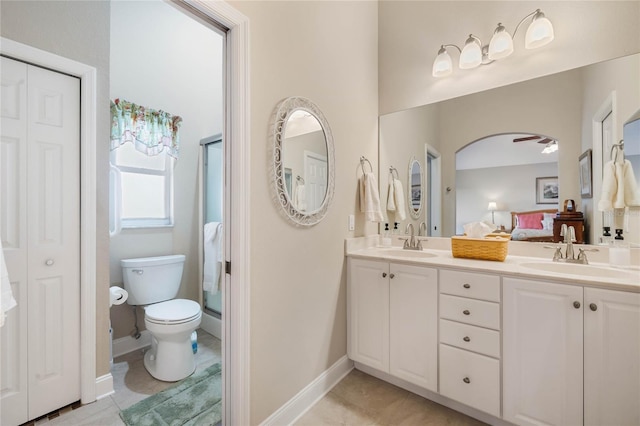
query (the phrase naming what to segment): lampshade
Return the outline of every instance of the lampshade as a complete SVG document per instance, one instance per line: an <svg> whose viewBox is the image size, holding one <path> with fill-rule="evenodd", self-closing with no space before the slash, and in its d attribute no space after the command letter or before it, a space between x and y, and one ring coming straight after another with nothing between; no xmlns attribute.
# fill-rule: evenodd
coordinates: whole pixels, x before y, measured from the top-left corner
<svg viewBox="0 0 640 426"><path fill-rule="evenodd" d="M489 202L487 209L487 210L492 211L496 211L497 209L497 203L492 201L493 202Z"/></svg>
<svg viewBox="0 0 640 426"><path fill-rule="evenodd" d="M554 39L554 31L551 23L540 10L537 10L530 25L527 30L525 38L525 47L528 49L534 49L546 45Z"/></svg>
<svg viewBox="0 0 640 426"><path fill-rule="evenodd" d="M446 76L451 74L453 69L452 60L445 47L441 46L439 50L436 58L433 63L432 74L435 77L439 77Z"/></svg>
<svg viewBox="0 0 640 426"><path fill-rule="evenodd" d="M469 69L474 68L478 66L482 63L482 49L479 40L471 35L470 34L461 53L459 63L459 67L462 69Z"/></svg>
<svg viewBox="0 0 640 426"><path fill-rule="evenodd" d="M488 58L491 60L495 60L504 58L512 54L514 50L513 43L513 39L510 33L506 31L505 27L500 23L499 23L490 42L488 50Z"/></svg>

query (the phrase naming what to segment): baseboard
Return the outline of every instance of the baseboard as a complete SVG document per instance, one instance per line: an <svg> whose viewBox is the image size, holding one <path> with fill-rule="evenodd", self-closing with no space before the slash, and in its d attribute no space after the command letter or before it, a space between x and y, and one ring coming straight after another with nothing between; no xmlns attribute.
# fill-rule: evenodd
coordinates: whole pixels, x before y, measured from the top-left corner
<svg viewBox="0 0 640 426"><path fill-rule="evenodd" d="M353 362L345 355L292 398L264 421L261 424L261 426L289 425L293 423L303 415L318 401L323 397L341 380L353 369Z"/></svg>
<svg viewBox="0 0 640 426"><path fill-rule="evenodd" d="M128 353L137 350L142 349L151 345L151 333L147 330L143 330L139 339L135 339L131 336L127 336L113 340L113 345L112 349L114 358Z"/></svg>
<svg viewBox="0 0 640 426"><path fill-rule="evenodd" d="M96 378L95 388L96 400L103 398L115 393L113 383L113 376L109 373L107 374Z"/></svg>

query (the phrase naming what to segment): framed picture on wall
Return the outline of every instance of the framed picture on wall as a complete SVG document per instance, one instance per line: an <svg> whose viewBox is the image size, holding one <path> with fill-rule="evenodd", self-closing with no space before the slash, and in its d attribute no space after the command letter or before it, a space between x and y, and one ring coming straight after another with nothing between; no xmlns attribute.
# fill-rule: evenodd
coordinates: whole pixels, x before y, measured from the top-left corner
<svg viewBox="0 0 640 426"><path fill-rule="evenodd" d="M592 151L593 150L589 149L579 156L579 173L581 193L582 198L592 198Z"/></svg>
<svg viewBox="0 0 640 426"><path fill-rule="evenodd" d="M542 177L536 178L536 204L558 204L558 177L556 176L554 177Z"/></svg>

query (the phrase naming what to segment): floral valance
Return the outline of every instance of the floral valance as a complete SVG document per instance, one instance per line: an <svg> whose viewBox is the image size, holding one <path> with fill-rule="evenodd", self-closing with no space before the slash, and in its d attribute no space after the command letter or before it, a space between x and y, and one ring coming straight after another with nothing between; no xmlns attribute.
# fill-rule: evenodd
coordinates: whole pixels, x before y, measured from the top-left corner
<svg viewBox="0 0 640 426"><path fill-rule="evenodd" d="M179 137L178 133L182 118L160 110L155 110L123 100L117 99L111 102L111 151L128 142L132 142L137 150L151 156L161 153L167 146L167 153L177 159L179 150Z"/></svg>

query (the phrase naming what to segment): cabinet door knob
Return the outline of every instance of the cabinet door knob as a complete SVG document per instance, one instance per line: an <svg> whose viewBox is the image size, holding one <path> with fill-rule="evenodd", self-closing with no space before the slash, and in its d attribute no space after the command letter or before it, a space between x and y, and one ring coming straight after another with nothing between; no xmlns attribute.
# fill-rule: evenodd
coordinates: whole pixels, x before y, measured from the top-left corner
<svg viewBox="0 0 640 426"><path fill-rule="evenodd" d="M390 275L390 279L393 279L395 276L392 272Z"/></svg>
<svg viewBox="0 0 640 426"><path fill-rule="evenodd" d="M594 303L592 303L589 305L591 310L593 311L597 311L597 305Z"/></svg>
<svg viewBox="0 0 640 426"><path fill-rule="evenodd" d="M463 313L465 315L470 315L470 311L468 310L464 310Z"/></svg>
<svg viewBox="0 0 640 426"><path fill-rule="evenodd" d="M464 377L466 378L463 378L463 382L468 384L470 383L470 379L468 377Z"/></svg>
<svg viewBox="0 0 640 426"><path fill-rule="evenodd" d="M470 338L467 336L466 335L463 339L463 341L468 342L470 342Z"/></svg>
<svg viewBox="0 0 640 426"><path fill-rule="evenodd" d="M469 289L470 288L470 284L466 283L462 286L466 289Z"/></svg>
<svg viewBox="0 0 640 426"><path fill-rule="evenodd" d="M581 305L579 301L574 301L573 304L574 308L579 309Z"/></svg>
<svg viewBox="0 0 640 426"><path fill-rule="evenodd" d="M382 275L383 278L386 278L387 277L387 273L385 272L383 272Z"/></svg>
<svg viewBox="0 0 640 426"><path fill-rule="evenodd" d="M45 261L45 265L48 266L52 266L54 264L54 260L52 259L48 259Z"/></svg>

